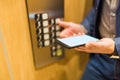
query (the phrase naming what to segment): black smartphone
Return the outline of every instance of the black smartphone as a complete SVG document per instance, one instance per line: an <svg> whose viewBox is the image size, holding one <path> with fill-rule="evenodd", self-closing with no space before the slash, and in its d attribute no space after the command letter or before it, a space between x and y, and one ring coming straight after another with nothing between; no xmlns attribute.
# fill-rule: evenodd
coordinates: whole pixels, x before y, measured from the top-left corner
<svg viewBox="0 0 120 80"><path fill-rule="evenodd" d="M88 35L81 35L79 36L74 36L66 38L58 38L56 39L56 43L61 45L62 46L70 49L71 48L75 48L76 47L85 45L87 42L92 41L98 41L99 39L93 37Z"/></svg>

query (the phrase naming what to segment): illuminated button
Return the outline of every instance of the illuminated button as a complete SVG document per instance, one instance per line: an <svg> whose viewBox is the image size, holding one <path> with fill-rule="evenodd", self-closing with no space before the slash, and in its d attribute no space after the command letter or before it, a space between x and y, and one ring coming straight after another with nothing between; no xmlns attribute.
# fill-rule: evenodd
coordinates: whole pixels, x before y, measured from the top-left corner
<svg viewBox="0 0 120 80"><path fill-rule="evenodd" d="M52 56L56 56L56 52L54 50L52 53Z"/></svg>
<svg viewBox="0 0 120 80"><path fill-rule="evenodd" d="M51 19L51 25L55 24L54 23L54 19Z"/></svg>
<svg viewBox="0 0 120 80"><path fill-rule="evenodd" d="M61 49L61 46L59 45L57 45L57 49Z"/></svg>
<svg viewBox="0 0 120 80"><path fill-rule="evenodd" d="M56 29L57 31L60 30L60 26L56 25Z"/></svg>
<svg viewBox="0 0 120 80"><path fill-rule="evenodd" d="M49 33L49 28L45 27L47 28L44 28L44 33Z"/></svg>
<svg viewBox="0 0 120 80"><path fill-rule="evenodd" d="M43 44L43 42L39 42L38 47L40 48L44 47Z"/></svg>
<svg viewBox="0 0 120 80"><path fill-rule="evenodd" d="M50 44L49 40L47 40L44 42L45 46L51 45Z"/></svg>
<svg viewBox="0 0 120 80"><path fill-rule="evenodd" d="M52 50L55 50L57 48L54 46L53 45Z"/></svg>
<svg viewBox="0 0 120 80"><path fill-rule="evenodd" d="M48 13L43 13L42 15L42 19L48 19Z"/></svg>
<svg viewBox="0 0 120 80"><path fill-rule="evenodd" d="M57 22L61 19L57 18L55 20L55 24L57 24Z"/></svg>
<svg viewBox="0 0 120 80"><path fill-rule="evenodd" d="M56 34L52 33L52 37L55 37L55 35Z"/></svg>
<svg viewBox="0 0 120 80"><path fill-rule="evenodd" d="M43 26L48 26L49 24L49 22L47 21L43 21Z"/></svg>
<svg viewBox="0 0 120 80"><path fill-rule="evenodd" d="M52 43L55 43L55 39L52 39Z"/></svg>
<svg viewBox="0 0 120 80"><path fill-rule="evenodd" d="M56 32L56 36L59 36L60 32Z"/></svg>
<svg viewBox="0 0 120 80"><path fill-rule="evenodd" d="M52 27L52 30L56 29L53 27L55 26L50 26Z"/></svg>
<svg viewBox="0 0 120 80"><path fill-rule="evenodd" d="M62 50L60 49L59 48L56 52L56 56L61 56L62 54Z"/></svg>
<svg viewBox="0 0 120 80"><path fill-rule="evenodd" d="M44 37L45 40L50 38L49 35L50 34L45 34Z"/></svg>

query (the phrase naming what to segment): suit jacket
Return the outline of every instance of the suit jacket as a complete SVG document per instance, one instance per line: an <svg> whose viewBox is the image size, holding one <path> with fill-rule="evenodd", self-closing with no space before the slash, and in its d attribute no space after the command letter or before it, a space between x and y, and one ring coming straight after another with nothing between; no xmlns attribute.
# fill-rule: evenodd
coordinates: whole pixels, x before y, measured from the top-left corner
<svg viewBox="0 0 120 80"><path fill-rule="evenodd" d="M98 31L99 27L98 29L100 23L102 8L104 0L94 0L94 5L92 9L88 15L83 21L82 23L88 31L88 34L95 37L100 38L101 38L99 33L99 29ZM115 42L115 48L117 52L117 53L120 57L120 2L119 0L118 10L117 8L116 17L116 36L114 40Z"/></svg>

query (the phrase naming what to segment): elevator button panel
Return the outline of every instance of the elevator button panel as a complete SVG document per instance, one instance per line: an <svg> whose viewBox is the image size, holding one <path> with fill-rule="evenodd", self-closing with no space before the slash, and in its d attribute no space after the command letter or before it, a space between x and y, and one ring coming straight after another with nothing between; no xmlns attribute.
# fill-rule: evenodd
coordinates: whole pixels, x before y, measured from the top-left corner
<svg viewBox="0 0 120 80"><path fill-rule="evenodd" d="M57 23L56 25L57 20L59 19L63 19L64 17L64 0L33 0L35 1L31 0L27 0L26 2L27 6L28 17L30 33L32 50L34 63L35 64L35 68L37 68L37 69L48 65L49 64L53 63L60 60L64 58L64 48L61 46L55 43L56 39L57 38L58 38L60 33L62 29Z"/></svg>

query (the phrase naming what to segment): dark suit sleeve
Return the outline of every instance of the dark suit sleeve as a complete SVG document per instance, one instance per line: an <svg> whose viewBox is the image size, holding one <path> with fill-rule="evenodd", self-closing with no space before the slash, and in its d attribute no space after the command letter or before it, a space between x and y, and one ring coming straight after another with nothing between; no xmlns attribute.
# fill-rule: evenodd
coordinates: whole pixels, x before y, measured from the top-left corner
<svg viewBox="0 0 120 80"><path fill-rule="evenodd" d="M96 10L93 8L89 13L85 19L83 20L81 24L87 29L89 35L90 34L91 34L92 31L94 26L95 20L96 15L95 17L96 13Z"/></svg>
<svg viewBox="0 0 120 80"><path fill-rule="evenodd" d="M114 39L115 43L116 55L117 53L120 57L120 37Z"/></svg>

